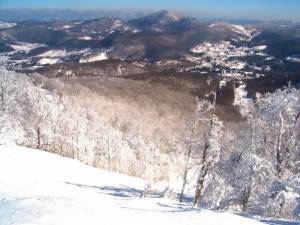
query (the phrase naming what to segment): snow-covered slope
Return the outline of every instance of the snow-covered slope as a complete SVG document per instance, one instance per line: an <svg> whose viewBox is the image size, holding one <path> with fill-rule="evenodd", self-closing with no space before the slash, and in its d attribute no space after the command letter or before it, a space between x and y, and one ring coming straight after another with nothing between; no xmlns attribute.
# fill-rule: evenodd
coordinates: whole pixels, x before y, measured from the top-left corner
<svg viewBox="0 0 300 225"><path fill-rule="evenodd" d="M238 25L233 24L221 21L221 22L214 23L210 25L210 28L213 29L226 30L226 29L230 30L235 33L243 36L247 38L251 38L255 35L256 31L256 29L254 28L250 28L246 26Z"/></svg>
<svg viewBox="0 0 300 225"><path fill-rule="evenodd" d="M79 63L80 62L81 63L92 62L104 60L108 59L107 54L106 56L106 52L101 52L101 53L85 57L85 58L80 59Z"/></svg>
<svg viewBox="0 0 300 225"><path fill-rule="evenodd" d="M258 225L264 223L229 213L195 209L187 204L180 204L174 201L161 198L151 198L141 199L139 196L145 185L143 180L136 178L104 171L84 165L74 160L62 157L42 151L19 147L8 147L0 146L0 224L29 225L37 224L50 225L66 225L119 224L164 224L181 225L185 224L218 225Z"/></svg>
<svg viewBox="0 0 300 225"><path fill-rule="evenodd" d="M0 29L7 29L15 27L17 24L15 23L1 22L0 20Z"/></svg>
<svg viewBox="0 0 300 225"><path fill-rule="evenodd" d="M21 51L28 52L34 49L39 47L43 47L44 45L36 43L32 44L34 43L22 42L18 42L17 44L13 45L10 46L16 51Z"/></svg>

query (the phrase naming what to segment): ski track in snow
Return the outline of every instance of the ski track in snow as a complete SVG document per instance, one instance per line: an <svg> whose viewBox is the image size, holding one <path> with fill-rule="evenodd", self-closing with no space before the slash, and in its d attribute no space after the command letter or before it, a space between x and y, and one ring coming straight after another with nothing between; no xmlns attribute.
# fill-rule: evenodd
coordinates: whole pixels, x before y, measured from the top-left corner
<svg viewBox="0 0 300 225"><path fill-rule="evenodd" d="M253 219L243 217L227 212L216 212L208 210L194 208L188 204L181 204L172 200L152 197L143 199L139 197L146 184L144 180L120 174L100 170L83 164L77 161L42 151L20 147L10 147L0 146L0 225L91 225L102 224L106 225L135 224L151 225L155 224L190 225L198 224L205 225L234 225L287 224L269 220L263 223Z"/></svg>

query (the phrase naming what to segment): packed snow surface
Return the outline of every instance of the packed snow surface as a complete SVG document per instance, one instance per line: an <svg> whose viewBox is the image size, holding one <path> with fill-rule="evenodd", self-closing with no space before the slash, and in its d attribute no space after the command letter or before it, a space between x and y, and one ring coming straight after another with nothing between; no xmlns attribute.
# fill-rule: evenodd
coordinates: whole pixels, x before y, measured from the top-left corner
<svg viewBox="0 0 300 225"><path fill-rule="evenodd" d="M146 184L141 179L119 174L103 171L83 164L77 161L46 152L20 147L10 147L0 146L0 225L7 225L84 225L92 225L96 224L113 225L127 224L136 225L170 224L175 225L192 224L211 225L260 225L265 223L226 212L217 212L201 209L197 209L188 204L180 204L175 201L156 197L140 198L140 194Z"/></svg>

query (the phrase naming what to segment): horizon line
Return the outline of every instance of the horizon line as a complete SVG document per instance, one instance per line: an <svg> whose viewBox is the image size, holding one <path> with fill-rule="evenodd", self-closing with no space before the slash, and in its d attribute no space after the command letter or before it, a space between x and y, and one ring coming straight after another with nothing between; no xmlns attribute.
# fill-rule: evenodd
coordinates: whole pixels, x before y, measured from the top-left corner
<svg viewBox="0 0 300 225"><path fill-rule="evenodd" d="M90 8L66 8L46 7L11 7L7 8L0 8L0 10L6 11L21 10L38 10L61 11L66 11L89 12L98 12L96 11L103 12L132 12L139 13L137 12L145 13L144 17L145 16L150 15L157 12L164 11L168 11L178 13L185 17L192 17L196 19L213 20L242 20L246 21L267 22L275 22L277 21L299 23L300 19L295 19L287 18L285 19L281 18L275 19L269 18L262 18L253 16L253 17L239 17L221 15L219 16L208 13L207 15L195 14L197 13L187 10L167 9L161 8L163 9L152 9L132 8L132 7L128 9L126 8L119 9L117 8L98 8L94 9ZM150 14L145 14L148 13Z"/></svg>

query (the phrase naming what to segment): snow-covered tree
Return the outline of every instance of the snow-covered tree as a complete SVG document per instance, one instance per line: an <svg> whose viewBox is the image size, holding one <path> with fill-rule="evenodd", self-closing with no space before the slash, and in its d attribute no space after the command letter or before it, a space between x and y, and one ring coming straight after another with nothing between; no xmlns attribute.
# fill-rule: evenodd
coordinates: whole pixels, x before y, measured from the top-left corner
<svg viewBox="0 0 300 225"><path fill-rule="evenodd" d="M219 140L222 134L223 123L219 119L216 114L216 99L217 97L215 91L211 94L212 96L212 102L208 100L198 101L197 112L197 116L199 120L206 127L203 134L204 140L204 144L203 149L201 153L201 161L196 182L196 187L194 201L194 205L199 206L202 199L202 195L204 190L206 186L214 177L214 166L218 161L220 156L221 148Z"/></svg>

